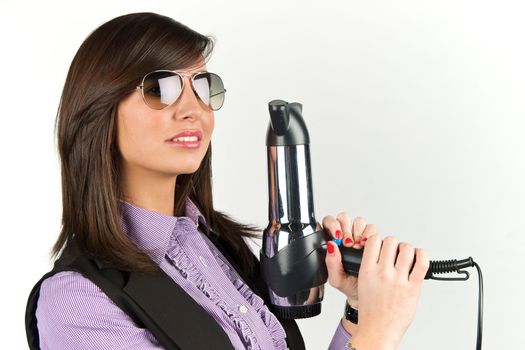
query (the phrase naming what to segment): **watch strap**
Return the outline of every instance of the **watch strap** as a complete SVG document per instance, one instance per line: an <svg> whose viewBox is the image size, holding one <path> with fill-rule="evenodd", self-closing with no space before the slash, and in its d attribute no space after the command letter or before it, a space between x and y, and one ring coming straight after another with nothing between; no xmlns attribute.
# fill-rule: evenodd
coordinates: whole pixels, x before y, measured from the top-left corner
<svg viewBox="0 0 525 350"><path fill-rule="evenodd" d="M347 301L346 303L345 312L345 318L351 322L351 323L358 324L358 309L356 309L349 305Z"/></svg>

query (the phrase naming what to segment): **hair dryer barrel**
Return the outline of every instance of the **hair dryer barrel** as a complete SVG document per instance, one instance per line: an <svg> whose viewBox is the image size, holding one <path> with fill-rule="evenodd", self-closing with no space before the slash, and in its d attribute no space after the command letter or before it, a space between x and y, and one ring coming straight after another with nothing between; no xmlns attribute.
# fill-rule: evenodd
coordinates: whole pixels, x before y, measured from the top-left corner
<svg viewBox="0 0 525 350"><path fill-rule="evenodd" d="M275 313L282 318L298 318L311 317L320 313L327 273L326 266L324 262L326 251L324 247L325 235L314 214L309 147L309 135L301 114L302 106L297 103L289 103L279 100L269 102L270 119L266 138L268 161L269 214L269 223L263 234L263 243L261 251L261 269L265 280L268 285L270 298Z"/></svg>

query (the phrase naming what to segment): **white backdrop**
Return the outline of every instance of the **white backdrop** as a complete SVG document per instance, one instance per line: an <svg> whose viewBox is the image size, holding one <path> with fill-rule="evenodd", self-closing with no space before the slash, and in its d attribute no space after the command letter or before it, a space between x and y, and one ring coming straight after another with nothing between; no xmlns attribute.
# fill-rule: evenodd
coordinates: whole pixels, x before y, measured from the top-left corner
<svg viewBox="0 0 525 350"><path fill-rule="evenodd" d="M151 11L168 15L198 31L217 36L217 46L208 68L222 75L228 90L225 107L217 113L214 137L214 191L216 206L244 222L265 226L267 219L267 182L265 134L268 121L267 102L276 98L303 103L303 114L310 130L314 196L317 220L346 210L351 216L361 215L378 226L381 232L426 248L434 259L473 257L482 266L485 278L485 349L512 349L520 342L525 310L523 303L522 259L525 237L525 125L525 65L523 1L414 0L410 1L228 1L108 1L70 2L4 1L0 4L2 126L0 130L1 153L2 285L1 349L26 349L23 321L26 298L34 282L51 267L48 254L60 228L60 175L53 130L60 93L71 59L84 38L97 26L114 17L128 12ZM475 271L468 282L426 282L417 315L400 349L475 349L477 284ZM344 296L328 286L321 316L298 322L310 349L325 349L342 314Z"/></svg>

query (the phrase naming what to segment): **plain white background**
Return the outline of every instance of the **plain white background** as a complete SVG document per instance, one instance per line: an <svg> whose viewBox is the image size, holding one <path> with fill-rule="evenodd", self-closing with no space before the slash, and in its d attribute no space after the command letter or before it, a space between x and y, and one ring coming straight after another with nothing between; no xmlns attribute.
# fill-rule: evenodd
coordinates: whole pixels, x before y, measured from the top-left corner
<svg viewBox="0 0 525 350"><path fill-rule="evenodd" d="M485 349L509 349L519 346L523 324L523 250L525 246L525 130L524 5L519 1L270 1L258 2L236 1L95 1L85 2L3 1L0 6L1 64L1 178L2 288L2 349L26 349L23 317L27 295L39 276L50 269L49 251L59 231L61 215L60 175L54 137L54 121L61 90L71 59L84 38L101 23L128 12L151 11L168 15L202 33L216 35L217 47L208 67L222 76L228 89L225 107L217 113L214 140L214 192L216 207L244 222L265 226L267 219L267 180L265 134L268 122L267 103L276 98L303 103L303 113L310 131L314 197L317 220L346 210L351 216L361 215L378 226L383 235L393 235L428 250L432 259L473 257L482 266L485 279ZM469 282L425 282L416 317L400 349L474 349L476 332L477 276L473 269ZM343 312L344 296L328 285L321 316L299 322L309 350L326 348Z"/></svg>

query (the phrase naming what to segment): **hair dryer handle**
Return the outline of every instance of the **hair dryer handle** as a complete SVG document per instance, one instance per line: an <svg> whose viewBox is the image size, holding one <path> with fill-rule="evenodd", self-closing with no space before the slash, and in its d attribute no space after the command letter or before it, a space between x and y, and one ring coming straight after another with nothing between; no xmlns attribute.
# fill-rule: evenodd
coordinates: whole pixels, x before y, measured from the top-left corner
<svg viewBox="0 0 525 350"><path fill-rule="evenodd" d="M425 277L425 279L446 280L465 280L469 278L468 272L462 270L468 267L476 266L473 260L470 256L469 258L460 260L452 260L430 261L430 265ZM345 272L353 276L358 276L364 249L357 249L346 247L342 245L339 247L341 254L343 267ZM457 272L466 276L463 277L454 277L440 278L433 275L436 274L450 273L451 272Z"/></svg>
<svg viewBox="0 0 525 350"><path fill-rule="evenodd" d="M363 253L363 249L356 249L348 247L341 245L339 247L342 257L342 261L345 272L356 277L358 274L361 263Z"/></svg>

